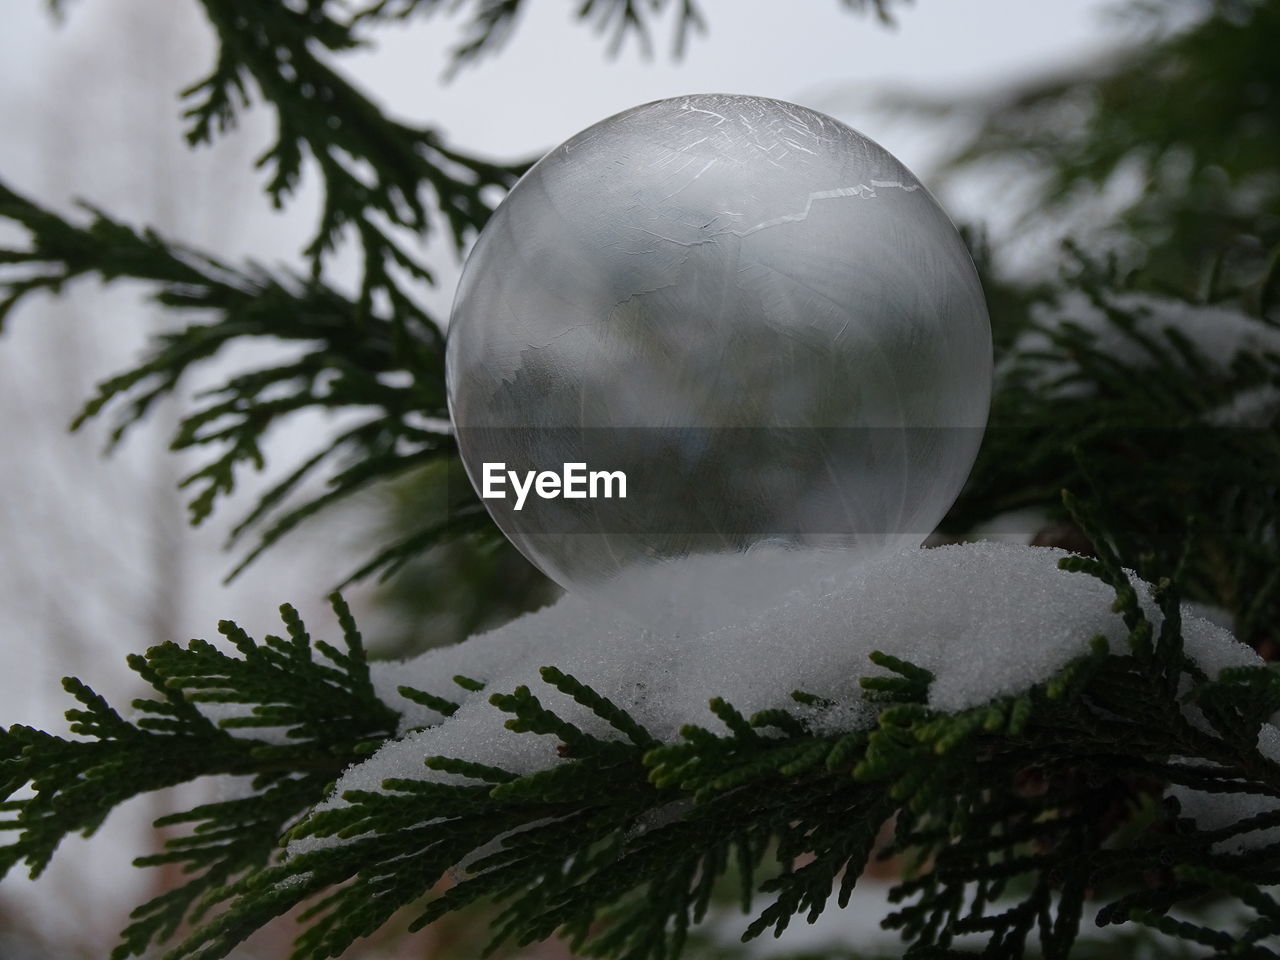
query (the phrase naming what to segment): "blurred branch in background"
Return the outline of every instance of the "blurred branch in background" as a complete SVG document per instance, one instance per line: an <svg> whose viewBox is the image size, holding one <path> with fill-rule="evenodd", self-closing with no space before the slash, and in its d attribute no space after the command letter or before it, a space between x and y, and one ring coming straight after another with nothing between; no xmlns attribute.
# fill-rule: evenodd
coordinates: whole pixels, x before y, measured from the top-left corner
<svg viewBox="0 0 1280 960"><path fill-rule="evenodd" d="M497 528L487 524L473 528L467 535L433 542L425 552L418 552L411 541L379 574L370 613L374 654L383 658L406 656L427 648L448 645L500 625L522 613L544 606L559 596L562 590L530 563ZM379 520L369 535L372 542L393 542L398 532L416 527L425 511L443 495L455 501L449 508L451 515L473 500L472 489L457 458L435 463L391 486Z"/></svg>
<svg viewBox="0 0 1280 960"><path fill-rule="evenodd" d="M1116 46L1094 61L980 95L955 98L900 96L886 101L888 107L922 119L958 119L959 143L943 163L943 189L974 176L1007 202L1013 186L1032 184L1022 203L1018 230L1025 232L1053 221L1094 253L1111 249L1129 269L1141 268L1150 283L1185 291L1188 276L1200 276L1210 300L1227 286L1257 280L1280 235L1280 60L1275 54L1280 31L1280 5L1272 0L1170 0L1120 3L1112 11Z"/></svg>
<svg viewBox="0 0 1280 960"><path fill-rule="evenodd" d="M1280 462L1275 430L1280 414L1280 64L1280 2L1179 0L1167 3L1128 2L1112 9L1118 45L1094 62L984 95L957 99L896 98L893 106L911 116L950 121L964 136L943 165L943 191L977 181L1001 199L991 208L1020 211L1011 236L973 246L987 286L999 362L989 430L973 473L943 526L958 537L1020 512L1043 544L1090 550L1057 501L1061 488L1104 490L1108 527L1140 576L1177 568L1188 536L1197 542L1184 568L1189 597L1219 610L1240 636L1270 658L1280 655L1280 556L1273 516ZM1048 261L1009 269L1026 236L1049 231L1072 238ZM1026 189L1019 202L1010 198L1018 184Z"/></svg>
<svg viewBox="0 0 1280 960"><path fill-rule="evenodd" d="M577 5L576 18L608 39L610 55L616 55L627 38L634 36L647 57L653 54L652 35L660 19L674 9L671 54L678 58L686 52L690 34L708 32L708 22L697 0L583 0ZM467 19L463 29L464 38L452 49L452 72L502 48L509 37L520 13L527 5L527 0L477 0L449 3L444 0L375 0L358 10L352 22L403 19L416 15L433 15L445 10L452 14L465 9ZM913 2L909 0L839 0L842 5L851 11L874 14L884 25L894 25L894 8Z"/></svg>

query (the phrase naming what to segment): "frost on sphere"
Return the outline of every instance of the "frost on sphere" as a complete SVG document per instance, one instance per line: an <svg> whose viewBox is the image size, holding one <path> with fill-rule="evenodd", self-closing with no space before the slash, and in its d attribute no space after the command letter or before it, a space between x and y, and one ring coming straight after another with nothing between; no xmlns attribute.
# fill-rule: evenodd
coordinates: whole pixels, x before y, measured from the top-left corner
<svg viewBox="0 0 1280 960"><path fill-rule="evenodd" d="M603 120L551 151L518 183L487 224L466 264L451 316L447 361L450 408L468 475L479 490L485 463L501 462L515 472L558 470L567 462L626 474L627 499L529 498L518 511L513 498L485 500L500 529L543 571L570 590L607 599L654 621L705 623L721 610L760 606L823 571L920 544L942 518L968 475L986 422L991 382L991 337L984 299L972 262L951 221L915 177L883 148L834 119L793 104L748 96L702 95L653 102Z"/></svg>

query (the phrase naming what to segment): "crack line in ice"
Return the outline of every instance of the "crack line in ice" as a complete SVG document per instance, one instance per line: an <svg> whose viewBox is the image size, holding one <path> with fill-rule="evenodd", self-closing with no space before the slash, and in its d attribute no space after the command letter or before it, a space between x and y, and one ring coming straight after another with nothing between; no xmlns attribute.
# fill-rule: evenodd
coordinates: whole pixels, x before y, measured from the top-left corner
<svg viewBox="0 0 1280 960"><path fill-rule="evenodd" d="M803 210L797 213L784 215L762 222L744 230L727 231L741 238L767 228L790 222L801 222L808 218L815 201L845 197L857 197L861 199L871 199L877 196L876 187L895 187L909 193L919 189L919 185L908 185L898 181L872 180L869 185L860 183L853 186L809 193Z"/></svg>
<svg viewBox="0 0 1280 960"><path fill-rule="evenodd" d="M792 138L784 137L782 141L790 146L807 154L816 155L815 151L809 149L803 146L793 139Z"/></svg>
<svg viewBox="0 0 1280 960"><path fill-rule="evenodd" d="M715 125L717 126L726 121L727 118L720 114L710 110L694 107L686 101L685 105L685 109L691 112L703 113L717 118L719 122Z"/></svg>

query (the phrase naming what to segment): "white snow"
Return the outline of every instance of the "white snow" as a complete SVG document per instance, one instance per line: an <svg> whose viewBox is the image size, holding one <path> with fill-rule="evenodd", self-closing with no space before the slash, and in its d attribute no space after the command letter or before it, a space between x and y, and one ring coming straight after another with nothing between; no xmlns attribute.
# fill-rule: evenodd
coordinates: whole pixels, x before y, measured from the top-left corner
<svg viewBox="0 0 1280 960"><path fill-rule="evenodd" d="M1165 330L1173 329L1184 336L1201 351L1211 365L1225 372L1238 352L1280 352L1280 328L1226 306L1198 305L1181 300L1136 293L1113 293L1102 296L1104 306L1133 319L1136 331L1172 352ZM1033 318L1041 327L1052 328L1068 322L1090 333L1098 350L1125 366L1136 368L1152 367L1156 360L1148 350L1120 329L1100 306L1083 293L1075 289L1063 294L1053 305L1039 305L1033 312ZM1229 403L1219 416L1232 424L1238 418L1248 421L1275 409L1275 391L1262 390L1238 397L1238 406ZM1038 330L1022 336L1010 355L1015 362L1026 353L1050 348L1048 335ZM1072 370L1067 364L1044 361L1042 375L1045 383ZM1079 395L1084 386L1074 383L1057 387L1060 395Z"/></svg>
<svg viewBox="0 0 1280 960"><path fill-rule="evenodd" d="M1280 418L1280 390L1270 385L1264 385L1235 394L1228 402L1206 414L1205 420L1211 424L1219 426L1230 426L1246 428L1266 428Z"/></svg>
<svg viewBox="0 0 1280 960"><path fill-rule="evenodd" d="M1179 801L1182 816L1189 817L1201 830L1217 830L1258 815L1280 809L1280 799L1247 793L1215 793L1200 791L1181 785L1173 785L1166 793ZM1280 826L1236 835L1215 845L1215 849L1228 853L1240 853L1280 842ZM1260 753L1273 762L1280 763L1280 728L1273 723L1264 723L1260 729L1257 744Z"/></svg>
<svg viewBox="0 0 1280 960"><path fill-rule="evenodd" d="M1128 632L1112 609L1113 591L1094 577L1057 568L1065 550L1002 543L978 542L913 550L861 565L840 576L792 592L770 610L698 635L658 632L572 596L484 635L404 661L372 664L378 694L404 712L402 736L344 774L328 806L339 805L345 789L377 789L387 777L456 780L456 776L425 769L424 757L441 755L484 763L522 774L559 763L554 737L512 733L503 727L508 716L488 703L489 694L527 685L542 702L590 733L622 736L540 679L539 667L553 664L621 705L660 740L675 741L683 724L720 728L706 704L721 695L746 715L771 707L795 707L789 695L797 689L831 699L837 705L819 720L824 731L866 727L875 714L861 699L858 678L883 672L867 660L873 650L883 650L934 672L930 703L940 709L955 710L1026 690L1084 651L1091 637L1104 634L1118 648ZM1224 667L1262 663L1261 658L1219 626L1188 613L1184 626L1186 649L1211 675ZM402 684L425 690L461 704L450 718L402 699L395 690ZM470 693L451 682L458 673L487 684L483 693ZM1149 616L1158 617L1145 585L1138 586ZM689 577L699 577L704 558L690 562ZM304 840L292 849L312 849L318 841Z"/></svg>

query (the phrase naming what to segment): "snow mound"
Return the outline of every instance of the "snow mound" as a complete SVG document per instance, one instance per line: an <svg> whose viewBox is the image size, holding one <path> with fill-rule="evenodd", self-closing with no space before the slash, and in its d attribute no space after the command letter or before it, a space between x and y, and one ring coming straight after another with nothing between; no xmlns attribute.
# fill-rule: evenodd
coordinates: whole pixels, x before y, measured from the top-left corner
<svg viewBox="0 0 1280 960"><path fill-rule="evenodd" d="M408 684L463 704L449 723L458 723L472 702L487 710L487 696L522 684L593 732L605 732L600 722L541 682L537 670L544 665L556 665L627 709L659 739L674 740L683 724L712 722L707 700L721 695L744 713L791 704L790 692L800 689L852 707L860 700L858 678L882 672L868 661L871 651L882 650L932 671L931 706L953 711L1026 690L1086 650L1087 640L1099 633L1118 643L1128 632L1111 606L1115 593L1095 577L1059 569L1063 549L977 541L901 552L793 591L771 609L695 635L649 630L611 611L570 596L549 607L452 647L436 649L410 660L371 665L378 694L404 712L404 730L441 722L438 713L400 698L395 688ZM1184 629L1186 649L1209 671L1263 662L1227 631L1187 610ZM487 684L486 692L472 695L450 683L458 673ZM1150 615L1159 618L1145 584L1137 585ZM690 563L689 577L696 577L702 558Z"/></svg>
<svg viewBox="0 0 1280 960"><path fill-rule="evenodd" d="M555 665L622 706L661 740L674 741L685 724L719 725L707 708L709 698L721 695L746 715L771 707L794 707L791 692L801 690L830 699L836 705L817 720L825 731L869 726L875 712L861 700L858 678L881 673L867 658L876 649L910 661L935 674L929 702L938 709L955 710L1024 691L1085 651L1089 638L1101 634L1118 645L1128 633L1112 608L1113 591L1094 577L1058 569L1062 549L981 542L907 551L798 588L770 610L693 636L655 631L573 597L453 647L432 650L412 660L372 664L375 687L384 700L404 711L402 737L344 773L326 807L340 805L343 790L375 790L389 777L458 781L458 776L426 769L423 758L438 755L467 759L523 774L560 763L553 738L509 732L503 725L508 716L488 703L488 695L526 685L545 704L590 733L615 737L621 735L540 679L539 667ZM1209 621L1188 614L1184 626L1187 652L1208 672L1262 662L1252 650ZM396 693L403 684L458 702L458 711L447 718ZM458 674L487 684L484 692L470 693L451 681ZM1145 584L1139 587L1151 615L1157 615ZM690 562L689 577L698 577L702 559ZM324 841L303 840L294 849L306 849Z"/></svg>

